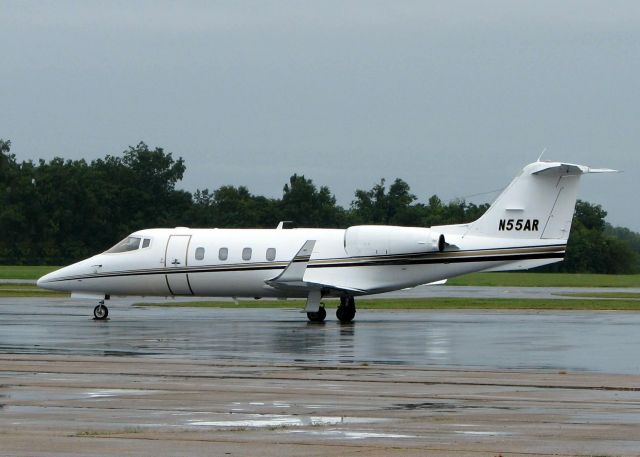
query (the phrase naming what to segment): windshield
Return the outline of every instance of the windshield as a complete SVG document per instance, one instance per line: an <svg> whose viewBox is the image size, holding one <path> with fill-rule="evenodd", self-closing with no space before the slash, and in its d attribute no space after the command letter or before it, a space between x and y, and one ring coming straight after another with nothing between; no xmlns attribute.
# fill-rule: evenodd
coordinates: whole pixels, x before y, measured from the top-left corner
<svg viewBox="0 0 640 457"><path fill-rule="evenodd" d="M111 248L105 252L108 253L118 253L136 250L140 247L141 237L134 237L130 236L121 241Z"/></svg>

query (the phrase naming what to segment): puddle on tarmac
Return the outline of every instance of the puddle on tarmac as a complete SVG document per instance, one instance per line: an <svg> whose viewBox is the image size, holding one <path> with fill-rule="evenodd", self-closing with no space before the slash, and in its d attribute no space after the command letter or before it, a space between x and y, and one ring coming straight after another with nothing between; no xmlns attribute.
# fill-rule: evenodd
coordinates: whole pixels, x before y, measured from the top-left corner
<svg viewBox="0 0 640 457"><path fill-rule="evenodd" d="M132 389L102 389L87 391L80 391L67 389L47 388L40 390L34 390L30 388L16 388L11 391L8 397L15 401L39 401L44 402L83 399L94 399L138 395L144 395L164 392L160 390Z"/></svg>
<svg viewBox="0 0 640 457"><path fill-rule="evenodd" d="M249 414L244 417L232 420L214 421L209 421L193 420L187 421L187 425L195 426L216 427L254 427L259 428L263 427L267 428L272 427L293 427L329 425L350 424L378 423L387 421L389 419L379 418L349 417L335 416L300 416L267 414Z"/></svg>
<svg viewBox="0 0 640 457"><path fill-rule="evenodd" d="M98 390L85 392L84 396L90 398L105 398L122 396L133 395L144 395L148 394L162 392L157 390L130 389L102 389Z"/></svg>
<svg viewBox="0 0 640 457"><path fill-rule="evenodd" d="M454 431L454 433L459 434L471 436L500 436L509 435L511 434L506 432L490 431Z"/></svg>
<svg viewBox="0 0 640 457"><path fill-rule="evenodd" d="M230 410L234 412L237 412L260 409L277 408L290 408L291 404L287 402L281 401L274 401L270 402L251 402L247 403L241 402L235 402L231 403L232 407ZM255 408L256 407L264 407L266 408Z"/></svg>
<svg viewBox="0 0 640 457"><path fill-rule="evenodd" d="M289 430L282 433L302 433L315 436L319 436L338 439L364 439L387 438L415 438L415 435L411 435L388 433L382 433L359 431L328 430L325 431L311 430Z"/></svg>
<svg viewBox="0 0 640 457"><path fill-rule="evenodd" d="M580 412L574 415L572 421L574 423L582 423L591 424L595 423L600 424L617 424L640 423L640 413L635 409L632 411L622 411L614 413L615 412L588 411Z"/></svg>
<svg viewBox="0 0 640 457"><path fill-rule="evenodd" d="M467 405L443 402L423 402L421 403L416 403L396 404L386 409L391 410L437 410L443 412L451 411L452 412L461 409L488 409L511 410L515 409L510 407L492 406L489 409L487 406Z"/></svg>

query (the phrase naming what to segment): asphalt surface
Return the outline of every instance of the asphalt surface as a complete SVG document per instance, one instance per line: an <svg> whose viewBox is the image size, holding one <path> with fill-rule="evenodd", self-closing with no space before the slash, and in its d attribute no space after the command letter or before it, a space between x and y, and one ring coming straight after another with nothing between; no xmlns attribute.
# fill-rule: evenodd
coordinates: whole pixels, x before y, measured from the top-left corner
<svg viewBox="0 0 640 457"><path fill-rule="evenodd" d="M132 307L133 298L110 303L110 321L91 320L93 303L59 298L1 298L0 303L0 456L243 455L289 456L298 455L338 456L349 455L640 455L640 312L359 311L353 324L342 325L330 314L324 324L309 324L299 309L225 309Z"/></svg>
<svg viewBox="0 0 640 457"><path fill-rule="evenodd" d="M354 323L341 325L329 309L326 323L310 324L300 309L167 308L130 306L132 299L109 302L110 320L92 321L93 303L64 299L0 298L0 353L138 356L142 357L273 362L376 363L434 367L471 367L481 369L543 369L640 374L640 337L640 313L631 312L467 311L385 311L359 310Z"/></svg>
<svg viewBox="0 0 640 457"><path fill-rule="evenodd" d="M451 370L393 366L296 363L250 363L239 361L196 361L119 357L0 355L0 456L225 456L425 456L537 456L544 455L625 456L638 455L640 448L640 395L637 376L567 373L548 371L525 372L505 371Z"/></svg>

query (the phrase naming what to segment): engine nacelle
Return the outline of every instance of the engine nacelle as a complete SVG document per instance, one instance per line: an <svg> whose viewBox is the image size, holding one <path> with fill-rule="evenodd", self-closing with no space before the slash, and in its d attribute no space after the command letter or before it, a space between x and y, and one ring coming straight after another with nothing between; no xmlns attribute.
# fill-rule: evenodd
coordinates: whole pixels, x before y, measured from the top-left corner
<svg viewBox="0 0 640 457"><path fill-rule="evenodd" d="M429 228L386 226L354 226L346 229L344 242L347 255L355 256L385 255L443 251L446 245L444 234L434 232Z"/></svg>

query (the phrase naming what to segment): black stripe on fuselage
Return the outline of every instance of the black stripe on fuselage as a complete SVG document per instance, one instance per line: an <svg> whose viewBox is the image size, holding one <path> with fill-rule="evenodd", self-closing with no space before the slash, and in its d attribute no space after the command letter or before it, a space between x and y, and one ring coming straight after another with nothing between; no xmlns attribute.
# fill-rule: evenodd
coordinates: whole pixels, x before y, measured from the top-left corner
<svg viewBox="0 0 640 457"><path fill-rule="evenodd" d="M564 257L566 245L556 245L459 251L431 252L415 253L399 255L383 255L310 260L307 268L335 268L365 266L419 265L479 262L497 262L560 258ZM196 266L181 268L165 268L129 270L65 277L50 281L54 282L114 277L180 274L251 271L284 269L288 262L258 262L254 263L221 265Z"/></svg>

